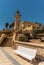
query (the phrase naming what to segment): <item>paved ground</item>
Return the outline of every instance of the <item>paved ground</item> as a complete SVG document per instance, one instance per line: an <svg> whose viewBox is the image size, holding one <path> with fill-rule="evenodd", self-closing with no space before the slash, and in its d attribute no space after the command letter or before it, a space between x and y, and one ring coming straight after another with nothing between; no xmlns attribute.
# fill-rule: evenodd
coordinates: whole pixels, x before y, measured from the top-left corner
<svg viewBox="0 0 44 65"><path fill-rule="evenodd" d="M13 49L10 47L0 47L0 65L39 65L40 62L44 62L44 61L40 61L38 60L34 63L36 64L31 64L30 61L27 60L15 54Z"/></svg>

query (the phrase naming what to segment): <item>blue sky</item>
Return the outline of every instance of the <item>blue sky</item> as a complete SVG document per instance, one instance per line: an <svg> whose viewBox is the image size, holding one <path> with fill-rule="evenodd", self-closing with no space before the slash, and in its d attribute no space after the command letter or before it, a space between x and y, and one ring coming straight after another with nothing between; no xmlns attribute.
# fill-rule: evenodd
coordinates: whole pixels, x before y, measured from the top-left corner
<svg viewBox="0 0 44 65"><path fill-rule="evenodd" d="M22 16L22 19L20 20L24 21L25 20L34 22L38 22L44 24L44 0L0 0L0 29L3 29L5 25L5 22L8 22L9 24L13 22L14 21L14 17L16 10L19 10Z"/></svg>

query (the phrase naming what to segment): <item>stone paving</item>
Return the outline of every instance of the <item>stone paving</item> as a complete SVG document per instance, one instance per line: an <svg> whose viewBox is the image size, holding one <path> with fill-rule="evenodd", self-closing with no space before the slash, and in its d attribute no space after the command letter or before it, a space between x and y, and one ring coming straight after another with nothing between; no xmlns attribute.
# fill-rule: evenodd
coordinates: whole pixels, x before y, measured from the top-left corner
<svg viewBox="0 0 44 65"><path fill-rule="evenodd" d="M13 49L10 47L0 47L0 65L39 65L41 63L39 62L44 62L44 61L39 61L39 59L36 63L35 61L35 64L31 64L30 61L23 58L19 56L14 53L14 49Z"/></svg>

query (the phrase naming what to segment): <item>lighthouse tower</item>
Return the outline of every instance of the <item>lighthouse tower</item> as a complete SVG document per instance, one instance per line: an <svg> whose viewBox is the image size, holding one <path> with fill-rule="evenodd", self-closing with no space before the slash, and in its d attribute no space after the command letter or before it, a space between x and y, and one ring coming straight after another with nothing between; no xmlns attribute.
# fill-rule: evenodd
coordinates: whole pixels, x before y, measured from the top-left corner
<svg viewBox="0 0 44 65"><path fill-rule="evenodd" d="M20 13L17 9L15 17L15 23L14 30L18 30L20 25L20 21L21 17Z"/></svg>

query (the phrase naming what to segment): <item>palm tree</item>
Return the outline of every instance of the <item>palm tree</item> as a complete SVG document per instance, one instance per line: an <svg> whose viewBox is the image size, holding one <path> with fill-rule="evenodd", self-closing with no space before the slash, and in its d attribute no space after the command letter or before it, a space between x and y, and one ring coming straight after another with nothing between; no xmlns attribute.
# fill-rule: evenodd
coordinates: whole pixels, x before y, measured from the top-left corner
<svg viewBox="0 0 44 65"><path fill-rule="evenodd" d="M9 23L7 21L5 24L6 29L8 29Z"/></svg>
<svg viewBox="0 0 44 65"><path fill-rule="evenodd" d="M14 22L10 24L9 27L10 28L14 27Z"/></svg>
<svg viewBox="0 0 44 65"><path fill-rule="evenodd" d="M5 28L2 29L5 30Z"/></svg>
<svg viewBox="0 0 44 65"><path fill-rule="evenodd" d="M33 22L36 24L38 24L38 22Z"/></svg>

